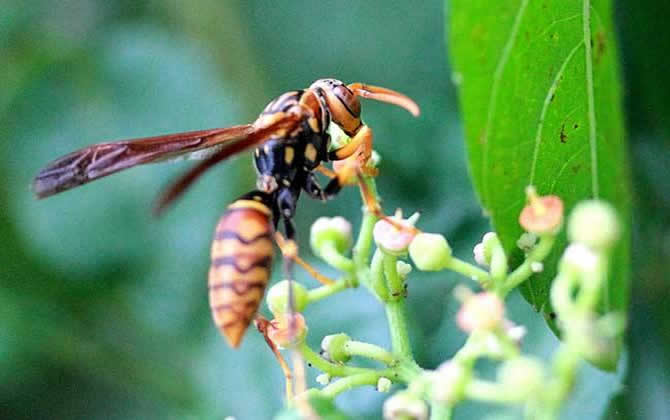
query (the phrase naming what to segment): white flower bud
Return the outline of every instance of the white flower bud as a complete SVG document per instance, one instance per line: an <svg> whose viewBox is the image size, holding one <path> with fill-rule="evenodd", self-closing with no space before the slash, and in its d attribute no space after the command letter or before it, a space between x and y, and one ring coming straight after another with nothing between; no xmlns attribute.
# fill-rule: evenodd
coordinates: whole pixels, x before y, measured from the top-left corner
<svg viewBox="0 0 670 420"><path fill-rule="evenodd" d="M380 377L377 383L377 391L386 393L390 391L392 384L391 380L385 377Z"/></svg>
<svg viewBox="0 0 670 420"><path fill-rule="evenodd" d="M477 264L484 267L488 267L489 265L489 260L488 262L485 256L485 251L483 243L479 243L477 244L476 244L473 250L474 259Z"/></svg>
<svg viewBox="0 0 670 420"><path fill-rule="evenodd" d="M339 216L331 218L325 217L320 217L312 224L310 232L310 244L315 254L319 255L324 243L329 242L333 243L338 252L343 253L348 250L352 243L352 226L347 220Z"/></svg>
<svg viewBox="0 0 670 420"><path fill-rule="evenodd" d="M568 246L565 250L561 260L561 267L569 268L582 273L593 273L597 268L599 261L599 256L588 247L580 243L576 243Z"/></svg>
<svg viewBox="0 0 670 420"><path fill-rule="evenodd" d="M606 249L610 248L615 241L619 238L620 232L620 225L614 208L609 204L603 201L597 200L589 200L577 204L571 214L568 224L568 236L571 241L582 243L597 250Z"/></svg>
<svg viewBox="0 0 670 420"><path fill-rule="evenodd" d="M499 369L497 375L500 382L505 388L516 395L519 400L525 400L535 394L543 386L544 380L544 370L542 364L533 358L521 356L516 358L505 361Z"/></svg>
<svg viewBox="0 0 670 420"><path fill-rule="evenodd" d="M417 268L423 271L438 271L444 269L449 265L452 255L452 251L445 237L439 234L423 233L419 233L414 239L409 246L409 250L410 256Z"/></svg>
<svg viewBox="0 0 670 420"><path fill-rule="evenodd" d="M401 391L393 395L384 402L383 409L383 416L385 420L406 419L404 418L415 420L424 420L428 418L428 408L425 402L422 400L405 391Z"/></svg>
<svg viewBox="0 0 670 420"><path fill-rule="evenodd" d="M463 398L464 386L464 381L468 373L462 366L455 362L448 360L440 365L431 377L432 381L431 394L434 399L438 401L453 404L457 402Z"/></svg>
<svg viewBox="0 0 670 420"><path fill-rule="evenodd" d="M457 322L460 328L467 332L471 332L477 330L491 330L500 326L504 319L505 310L503 302L496 294L489 292L483 292L471 296L465 300L457 315Z"/></svg>
<svg viewBox="0 0 670 420"><path fill-rule="evenodd" d="M319 374L316 378L316 382L323 386L328 385L330 382L331 378L330 374L326 373L321 373L323 374Z"/></svg>
<svg viewBox="0 0 670 420"><path fill-rule="evenodd" d="M398 273L403 279L407 277L407 275L411 272L412 268L413 267L409 264L403 261L397 261L396 264L396 269Z"/></svg>

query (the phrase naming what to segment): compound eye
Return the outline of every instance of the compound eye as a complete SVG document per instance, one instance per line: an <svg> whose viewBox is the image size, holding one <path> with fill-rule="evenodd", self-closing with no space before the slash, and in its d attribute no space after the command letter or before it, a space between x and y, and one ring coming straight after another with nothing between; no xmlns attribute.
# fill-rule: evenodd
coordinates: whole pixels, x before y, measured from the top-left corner
<svg viewBox="0 0 670 420"><path fill-rule="evenodd" d="M360 116L361 111L360 102L356 95L345 85L341 84L333 88L333 92L342 103L352 115L352 117L357 118Z"/></svg>

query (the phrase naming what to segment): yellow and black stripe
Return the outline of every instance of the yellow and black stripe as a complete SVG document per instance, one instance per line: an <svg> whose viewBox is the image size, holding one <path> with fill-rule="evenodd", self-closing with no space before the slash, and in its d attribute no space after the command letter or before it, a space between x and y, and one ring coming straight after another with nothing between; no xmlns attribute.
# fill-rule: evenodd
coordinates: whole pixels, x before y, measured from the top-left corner
<svg viewBox="0 0 670 420"><path fill-rule="evenodd" d="M215 323L232 347L238 347L244 333L253 319L259 306L270 277L273 254L273 212L260 195L250 194L232 203L221 218L217 226L211 250L211 264L208 281L210 306Z"/></svg>

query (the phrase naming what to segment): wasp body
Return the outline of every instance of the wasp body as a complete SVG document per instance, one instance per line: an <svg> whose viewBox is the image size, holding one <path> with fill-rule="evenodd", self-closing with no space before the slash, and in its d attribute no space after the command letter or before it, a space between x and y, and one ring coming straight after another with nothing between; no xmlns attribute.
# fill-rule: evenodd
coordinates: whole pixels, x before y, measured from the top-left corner
<svg viewBox="0 0 670 420"><path fill-rule="evenodd" d="M340 172L322 189L314 173L322 163L352 158L356 171L362 171L372 151L372 130L361 121L359 97L374 99L401 106L417 117L420 109L411 99L392 90L358 83L346 85L336 79L319 79L306 89L285 93L269 103L253 124L140 139L97 144L71 153L47 165L35 178L33 188L38 198L46 197L136 165L186 157L204 160L185 174L161 197L156 208L159 212L180 195L209 168L235 154L254 147L254 161L258 176L256 190L244 195L230 205L218 224L212 246L212 261L209 276L209 296L214 320L231 345L236 348L255 314L269 279L272 259L272 235L282 219L286 237L293 241L295 234L293 219L301 190L314 199L325 200L337 194L350 174ZM332 149L331 128L351 139L346 145Z"/></svg>
<svg viewBox="0 0 670 420"><path fill-rule="evenodd" d="M270 273L273 256L273 220L278 220L272 209L274 205L270 196L259 191L254 191L242 197L231 204L221 218L216 228L211 250L211 262L208 285L210 306L215 323L232 347L238 346L245 331L251 322L259 306L270 277Z"/></svg>

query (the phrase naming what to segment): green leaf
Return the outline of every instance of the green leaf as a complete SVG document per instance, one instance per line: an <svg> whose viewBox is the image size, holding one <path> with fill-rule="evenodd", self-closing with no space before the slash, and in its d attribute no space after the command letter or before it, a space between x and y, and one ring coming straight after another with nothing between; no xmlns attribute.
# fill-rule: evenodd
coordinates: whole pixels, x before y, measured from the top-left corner
<svg viewBox="0 0 670 420"><path fill-rule="evenodd" d="M582 1L548 0L541 1L505 0L493 2L453 0L451 4L449 43L454 70L454 80L459 86L471 175L480 199L514 264L519 264L522 256L515 243L523 231L518 223L518 216L525 202L524 187L534 184L540 194L556 194L564 200L567 214L578 201L595 197L610 201L617 209L624 224L624 235L612 258L613 266L602 310L626 310L629 293L629 253L630 211L629 172L625 152L623 118L611 4L609 0ZM536 310L551 314L548 296L558 258L567 243L563 232L552 254L545 263L546 270L522 285L522 293Z"/></svg>

